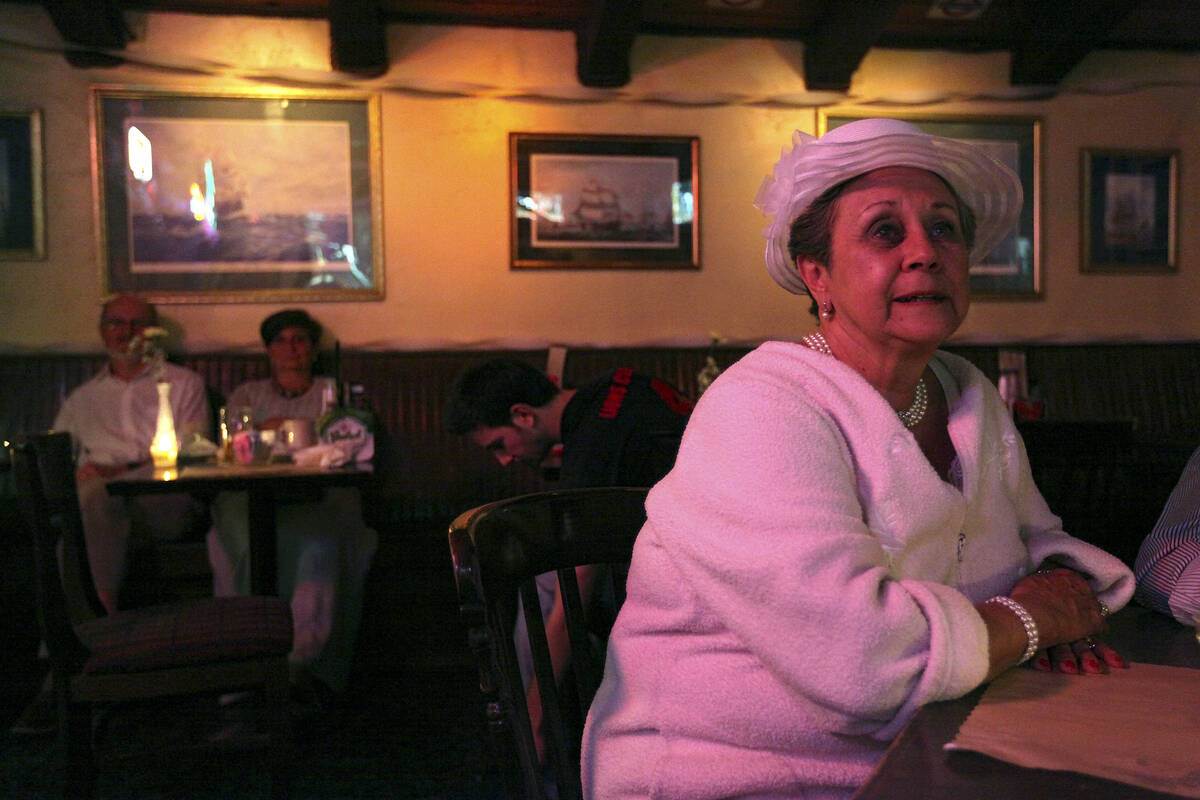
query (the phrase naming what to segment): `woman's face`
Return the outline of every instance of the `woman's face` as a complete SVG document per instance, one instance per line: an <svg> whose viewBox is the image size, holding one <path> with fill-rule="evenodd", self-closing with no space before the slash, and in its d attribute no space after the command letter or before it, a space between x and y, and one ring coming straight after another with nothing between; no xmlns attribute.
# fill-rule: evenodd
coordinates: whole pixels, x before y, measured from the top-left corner
<svg viewBox="0 0 1200 800"><path fill-rule="evenodd" d="M276 336L267 347L267 351L273 375L282 371L310 373L317 353L306 329L298 327L286 327Z"/></svg>
<svg viewBox="0 0 1200 800"><path fill-rule="evenodd" d="M820 300L833 304L833 318L822 322L822 329L854 338L861 346L903 350L912 347L923 350L936 347L961 325L969 306L967 246L962 234L957 200L942 179L924 170L908 167L890 167L873 171L850 182L838 199L831 230L829 266L800 258L801 273Z"/></svg>

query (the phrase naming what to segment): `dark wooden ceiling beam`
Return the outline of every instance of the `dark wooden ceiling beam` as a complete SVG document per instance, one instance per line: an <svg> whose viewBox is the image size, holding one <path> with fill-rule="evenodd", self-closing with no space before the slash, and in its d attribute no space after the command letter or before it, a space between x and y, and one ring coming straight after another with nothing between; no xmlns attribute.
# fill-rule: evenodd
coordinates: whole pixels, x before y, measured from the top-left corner
<svg viewBox="0 0 1200 800"><path fill-rule="evenodd" d="M630 56L633 42L639 28L642 0L591 0L587 4L587 11L576 32L577 60L577 76L583 86L594 88L615 88L628 84L631 78Z"/></svg>
<svg viewBox="0 0 1200 800"><path fill-rule="evenodd" d="M64 58L75 67L113 66L122 62L122 58L111 53L122 50L132 37L120 7L112 0L42 0L41 3L67 46Z"/></svg>
<svg viewBox="0 0 1200 800"><path fill-rule="evenodd" d="M1014 86L1057 85L1088 53L1102 45L1109 33L1139 4L1138 0L1073 0L1053 3L1037 2L1026 4L1026 17L1021 23L1026 34L1012 48L1010 81Z"/></svg>
<svg viewBox="0 0 1200 800"><path fill-rule="evenodd" d="M904 0L830 0L825 6L813 29L809 34L800 36L804 43L803 61L805 83L808 89L822 91L845 91L849 89L852 76L869 50L882 36Z"/></svg>
<svg viewBox="0 0 1200 800"><path fill-rule="evenodd" d="M386 72L389 65L387 42L386 24L379 0L329 0L330 52L332 69L365 77L375 77Z"/></svg>

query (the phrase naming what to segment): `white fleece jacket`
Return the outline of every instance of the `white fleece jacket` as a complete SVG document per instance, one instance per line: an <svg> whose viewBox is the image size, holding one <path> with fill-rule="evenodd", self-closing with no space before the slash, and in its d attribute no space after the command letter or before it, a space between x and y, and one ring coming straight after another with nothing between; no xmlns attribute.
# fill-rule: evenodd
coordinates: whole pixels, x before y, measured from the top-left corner
<svg viewBox="0 0 1200 800"><path fill-rule="evenodd" d="M969 361L939 351L932 363L950 402L949 431L964 473L962 492L941 480L885 400L849 367L797 344L767 343L732 366L707 390L690 419L674 469L653 489L647 501L648 521L637 539L625 602L610 640L604 681L593 704L584 737L584 793L591 798L847 797L867 776L888 742L925 703L959 697L982 683L988 668L986 627L973 605L1005 592L1049 555L1090 574L1102 600L1115 611L1129 601L1133 576L1118 559L1064 533L1033 483L1024 446L996 389Z"/></svg>

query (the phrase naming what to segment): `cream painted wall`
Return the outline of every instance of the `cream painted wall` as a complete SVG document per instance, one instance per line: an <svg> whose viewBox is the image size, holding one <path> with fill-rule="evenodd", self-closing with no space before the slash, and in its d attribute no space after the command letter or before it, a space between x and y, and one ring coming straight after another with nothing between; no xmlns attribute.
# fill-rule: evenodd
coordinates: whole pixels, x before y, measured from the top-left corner
<svg viewBox="0 0 1200 800"><path fill-rule="evenodd" d="M588 91L574 84L574 38L568 33L462 28L394 26L390 31L393 68L382 78L352 85L381 91L386 298L382 302L317 304L311 309L347 346L404 348L571 345L704 344L713 333L736 343L803 335L811 326L804 302L775 287L761 265L763 219L750 203L794 127L813 132L820 104L935 114L1036 115L1045 120L1043 192L1044 298L1034 301L977 301L957 339L963 341L1200 340L1200 203L1200 57L1165 54L1093 54L1070 75L1064 92L1046 99L1020 99L1008 86L1006 56L871 51L847 96L804 92L798 45L759 40L641 38L634 47L634 82L618 92ZM138 36L125 53L145 65L80 71L66 65L53 27L38 6L0 2L0 106L43 109L48 257L42 262L0 262L0 351L98 349L95 320L102 293L91 188L88 95L89 85L152 85L200 89L335 83L341 78L328 71L327 27L315 21L158 15L130 16ZM508 131L668 134L700 136L701 271L696 272L613 271L515 272L508 268ZM1180 271L1175 275L1081 275L1078 266L1079 150L1083 147L1174 147L1181 151ZM257 323L279 304L162 305L162 311L185 331L189 350L257 348Z"/></svg>

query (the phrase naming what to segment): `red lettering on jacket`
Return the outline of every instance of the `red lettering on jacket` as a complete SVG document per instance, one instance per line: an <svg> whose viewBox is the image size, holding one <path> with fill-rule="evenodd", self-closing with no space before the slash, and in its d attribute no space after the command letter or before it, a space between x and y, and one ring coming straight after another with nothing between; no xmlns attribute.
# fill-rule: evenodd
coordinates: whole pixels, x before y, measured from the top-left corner
<svg viewBox="0 0 1200 800"><path fill-rule="evenodd" d="M652 389L661 397L671 410L682 416L689 416L693 408L692 401L678 393L675 389L665 382L659 379L652 379L650 384Z"/></svg>
<svg viewBox="0 0 1200 800"><path fill-rule="evenodd" d="M615 383L610 386L609 391L602 404L598 417L604 419L611 419L616 417L619 411L627 391L626 387Z"/></svg>

